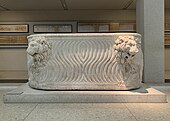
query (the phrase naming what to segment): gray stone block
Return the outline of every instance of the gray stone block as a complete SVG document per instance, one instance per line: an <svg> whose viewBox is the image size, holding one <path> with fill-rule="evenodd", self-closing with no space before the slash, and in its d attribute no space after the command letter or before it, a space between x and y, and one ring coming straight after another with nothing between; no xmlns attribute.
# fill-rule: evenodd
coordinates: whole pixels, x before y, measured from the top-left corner
<svg viewBox="0 0 170 121"><path fill-rule="evenodd" d="M75 90L69 91L60 91L62 90L54 91L50 91L38 90L30 88L27 83L12 91L5 94L4 97L4 102L7 103L40 103L44 102L59 103L86 103L90 102L95 103L140 103L165 103L167 102L167 98L165 94L153 88L144 85L139 89L127 91L73 91Z"/></svg>

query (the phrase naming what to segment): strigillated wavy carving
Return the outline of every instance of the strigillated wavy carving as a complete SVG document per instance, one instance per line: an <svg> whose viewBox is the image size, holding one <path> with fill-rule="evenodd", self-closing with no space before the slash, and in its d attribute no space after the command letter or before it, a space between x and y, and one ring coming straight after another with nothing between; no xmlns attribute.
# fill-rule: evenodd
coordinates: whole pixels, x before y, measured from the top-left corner
<svg viewBox="0 0 170 121"><path fill-rule="evenodd" d="M137 58L142 59L142 56L136 53L142 53L140 49L140 41L137 37L131 36L127 36L123 38L123 36L116 36L116 40L114 35L110 36L102 37L96 37L98 36L93 37L77 36L61 37L51 36L45 35L46 41L46 43L52 43L52 47L50 45L47 52L52 54L47 54L45 64L40 64L36 62L32 63L32 64L37 65L35 69L29 62L27 67L30 67L29 71L30 71L29 77L35 77L29 79L29 83L31 87L35 88L52 90L59 89L92 89L109 90L107 89L116 90L124 90L136 88L140 86L141 79L142 65L140 62L135 60ZM132 46L127 49L126 53L122 50L117 47L123 44L122 43L126 41L127 38L135 42L136 51L133 46ZM30 40L29 46L36 41L35 37L33 37L28 39ZM33 56L32 50L27 49L29 55L27 56ZM38 74L34 72L38 69ZM31 58L29 57L28 60L31 61ZM121 43L117 41L122 41ZM122 54L127 54L126 56ZM128 55L128 58L125 57Z"/></svg>

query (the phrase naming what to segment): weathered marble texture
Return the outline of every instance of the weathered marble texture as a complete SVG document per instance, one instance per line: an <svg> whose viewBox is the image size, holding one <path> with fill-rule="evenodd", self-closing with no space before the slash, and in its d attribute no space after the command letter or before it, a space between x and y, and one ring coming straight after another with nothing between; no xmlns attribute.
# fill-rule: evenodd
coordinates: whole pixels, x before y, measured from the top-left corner
<svg viewBox="0 0 170 121"><path fill-rule="evenodd" d="M126 90L138 88L140 87L142 79L143 63L143 55L141 49L141 36L136 33L85 33L87 34L79 33L75 34L37 34L28 36L29 45L27 49L28 57L29 85L33 88L49 90L107 90Z"/></svg>

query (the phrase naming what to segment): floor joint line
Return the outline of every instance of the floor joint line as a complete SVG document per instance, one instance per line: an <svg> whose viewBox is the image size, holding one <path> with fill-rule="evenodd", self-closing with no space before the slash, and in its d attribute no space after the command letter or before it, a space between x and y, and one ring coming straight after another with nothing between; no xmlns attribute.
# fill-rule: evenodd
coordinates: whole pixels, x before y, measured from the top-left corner
<svg viewBox="0 0 170 121"><path fill-rule="evenodd" d="M38 105L38 102L35 106L28 114L23 120L23 121L27 120L26 119L33 111Z"/></svg>
<svg viewBox="0 0 170 121"><path fill-rule="evenodd" d="M136 118L136 117L127 106L128 105L124 104L127 109L132 115L136 120L137 121L139 120Z"/></svg>

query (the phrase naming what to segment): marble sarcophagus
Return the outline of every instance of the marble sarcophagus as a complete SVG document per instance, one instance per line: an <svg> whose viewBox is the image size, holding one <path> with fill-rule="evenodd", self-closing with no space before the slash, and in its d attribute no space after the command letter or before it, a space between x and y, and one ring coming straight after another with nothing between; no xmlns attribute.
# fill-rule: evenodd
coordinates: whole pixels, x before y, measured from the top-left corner
<svg viewBox="0 0 170 121"><path fill-rule="evenodd" d="M27 49L28 57L28 63L29 83L30 87L38 89L53 90L126 90L138 88L140 87L142 79L143 63L143 55L141 49L141 38L140 34L134 33L75 33L73 34L37 34L28 36L29 45Z"/></svg>

